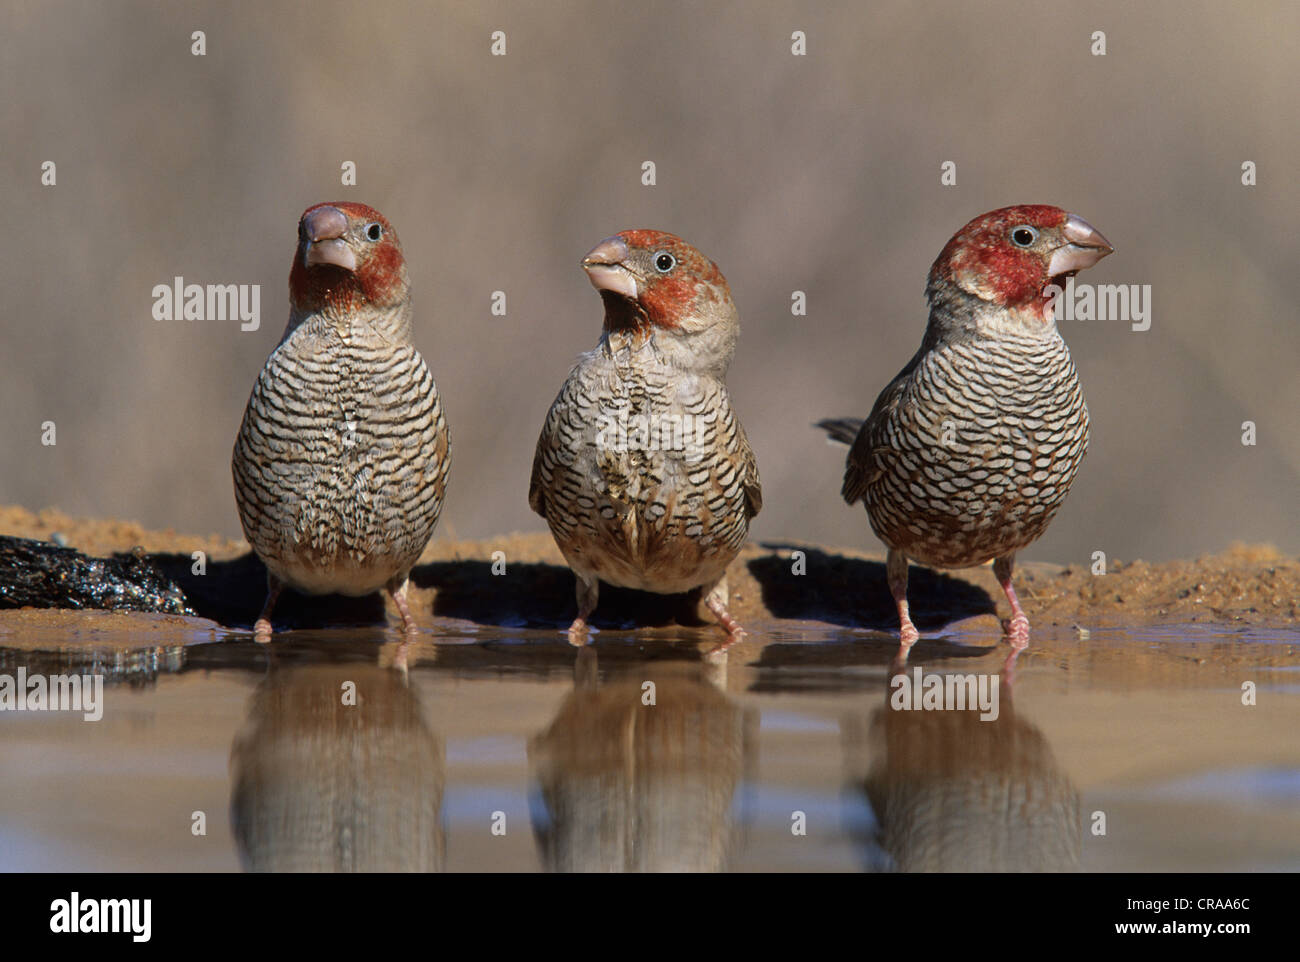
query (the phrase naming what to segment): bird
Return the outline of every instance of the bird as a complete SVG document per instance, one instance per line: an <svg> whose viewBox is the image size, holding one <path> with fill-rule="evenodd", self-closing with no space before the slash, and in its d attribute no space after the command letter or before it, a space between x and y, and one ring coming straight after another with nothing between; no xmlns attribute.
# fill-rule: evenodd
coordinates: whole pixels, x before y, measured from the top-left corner
<svg viewBox="0 0 1300 962"><path fill-rule="evenodd" d="M757 462L724 382L739 336L739 317L727 282L715 263L674 234L653 230L626 230L602 240L581 262L604 304L604 325L597 347L579 358L548 411L536 448L529 488L529 505L544 519L575 577L578 612L567 633L575 646L590 643L588 619L597 606L600 582L665 595L701 589L700 597L727 634L727 646L745 634L730 612L726 570L746 540L749 523L761 510L762 494Z"/></svg>
<svg viewBox="0 0 1300 962"><path fill-rule="evenodd" d="M1015 554L1041 536L1065 499L1088 447L1089 415L1075 366L1055 322L1054 305L1066 280L1114 251L1109 242L1080 216L1050 205L1017 205L990 211L971 220L947 242L930 270L926 291L930 314L920 349L879 395L866 421L844 418L817 422L833 439L850 445L841 493L848 505L864 502L872 530L887 546L886 577L899 617L902 661L919 636L908 611L908 559L933 567L962 568L993 561L993 572L1012 609L1005 629L1013 657L1028 645L1029 623L1011 583Z"/></svg>
<svg viewBox="0 0 1300 962"><path fill-rule="evenodd" d="M597 684L594 661L585 680L586 667L575 670L576 688L565 698L547 729L529 740L527 750L531 776L540 804L531 807L538 854L549 872L615 872L724 871L737 853L746 813L745 797L737 788L756 775L751 766L757 755L757 713L736 703L701 674L655 673L656 701L651 712L641 702L643 679L608 670ZM593 646L579 651L579 657L596 654Z"/></svg>
<svg viewBox="0 0 1300 962"><path fill-rule="evenodd" d="M426 363L411 341L413 315L408 270L396 230L381 213L362 203L340 202L310 206L299 219L297 245L289 277L290 313L282 338L263 366L249 397L232 455L235 497L245 537L268 570L268 594L253 632L258 641L270 640L272 608L285 586L306 594L368 595L384 588L393 599L408 636L417 630L407 601L408 575L433 534L443 504L450 462L450 439L441 399Z"/></svg>
<svg viewBox="0 0 1300 962"><path fill-rule="evenodd" d="M881 867L903 872L1063 872L1080 870L1083 830L1079 792L1040 729L1015 708L1010 677L997 679L999 714L988 719L979 711L905 711L893 707L897 676L893 676L883 705L875 709L861 731L848 730L871 755L865 779L852 783L876 817L874 854L888 856Z"/></svg>
<svg viewBox="0 0 1300 962"><path fill-rule="evenodd" d="M231 746L229 818L238 858L246 872L438 872L446 867L445 813L446 765L445 738L431 727L417 688L400 672L356 661L299 664L267 659L271 662L247 702L245 719ZM349 687L358 697L340 697Z"/></svg>

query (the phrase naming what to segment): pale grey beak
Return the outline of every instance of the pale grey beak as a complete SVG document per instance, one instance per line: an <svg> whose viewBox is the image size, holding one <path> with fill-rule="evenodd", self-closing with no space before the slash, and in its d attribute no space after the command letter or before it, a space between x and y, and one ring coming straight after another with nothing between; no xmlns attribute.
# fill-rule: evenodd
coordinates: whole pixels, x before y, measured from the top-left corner
<svg viewBox="0 0 1300 962"><path fill-rule="evenodd" d="M1058 248L1052 253L1047 272L1050 277L1073 274L1094 265L1104 257L1113 252L1112 246L1097 230L1077 215L1069 214L1062 228L1062 234L1068 243Z"/></svg>
<svg viewBox="0 0 1300 962"><path fill-rule="evenodd" d="M348 226L348 220L341 210L330 206L323 206L312 211L303 218L299 234L305 243L303 258L304 266L329 265L337 266L354 273L357 268L355 254L344 239Z"/></svg>
<svg viewBox="0 0 1300 962"><path fill-rule="evenodd" d="M604 240L594 248L584 257L582 264L592 285L598 290L608 290L633 300L638 296L636 278L624 265L630 253L626 243L615 235Z"/></svg>

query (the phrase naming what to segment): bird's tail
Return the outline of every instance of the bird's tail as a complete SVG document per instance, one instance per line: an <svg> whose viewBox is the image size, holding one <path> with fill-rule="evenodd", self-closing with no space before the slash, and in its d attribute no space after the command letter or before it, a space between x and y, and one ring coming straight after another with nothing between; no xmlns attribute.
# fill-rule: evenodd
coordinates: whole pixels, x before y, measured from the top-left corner
<svg viewBox="0 0 1300 962"><path fill-rule="evenodd" d="M837 418L818 421L814 426L823 430L827 433L830 441L850 446L854 443L863 423L863 419L853 418Z"/></svg>

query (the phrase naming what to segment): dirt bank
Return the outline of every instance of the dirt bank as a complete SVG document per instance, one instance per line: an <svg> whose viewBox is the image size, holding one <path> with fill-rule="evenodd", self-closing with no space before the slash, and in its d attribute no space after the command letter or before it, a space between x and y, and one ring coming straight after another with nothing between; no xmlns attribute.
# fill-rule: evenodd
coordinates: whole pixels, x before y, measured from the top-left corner
<svg viewBox="0 0 1300 962"><path fill-rule="evenodd" d="M1082 567L1029 563L1018 570L1019 592L1032 624L1090 627L1196 622L1295 625L1300 619L1300 563L1266 546L1236 546L1220 554L1158 564L1110 559L1104 576ZM552 629L566 624L574 609L572 577L547 533L514 533L486 541L433 540L412 576L415 610L436 619L519 629ZM142 547L154 564L181 587L200 619L227 627L246 628L257 614L264 586L264 570L242 541L146 529L128 521L72 518L54 509L34 513L18 507L0 507L0 534L59 542L98 557ZM730 570L734 612L744 624L816 623L891 631L897 628L886 585L882 555L800 543L749 544ZM988 566L946 573L914 567L911 582L912 611L923 633L966 619L992 619L1006 605ZM702 624L693 601L604 588L595 624L605 629ZM387 615L382 599L310 599L287 595L277 610L277 628L382 622ZM138 618L140 628L153 627L156 617L116 613L111 616L25 609L0 612L0 634L26 634L44 627L64 634L77 623L89 629L102 622ZM193 574L195 551L206 553L206 573ZM494 553L505 562L505 574L493 574Z"/></svg>

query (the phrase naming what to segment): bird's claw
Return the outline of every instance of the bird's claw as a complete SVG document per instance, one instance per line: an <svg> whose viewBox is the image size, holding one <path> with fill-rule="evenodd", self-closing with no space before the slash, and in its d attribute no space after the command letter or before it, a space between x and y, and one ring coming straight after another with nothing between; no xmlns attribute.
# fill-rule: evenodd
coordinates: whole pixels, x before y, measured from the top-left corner
<svg viewBox="0 0 1300 962"><path fill-rule="evenodd" d="M566 632L570 644L580 648L591 644L593 636L597 630L589 626L585 619L577 618L569 627Z"/></svg>
<svg viewBox="0 0 1300 962"><path fill-rule="evenodd" d="M1002 622L1005 636L1013 649L1018 652L1028 647L1029 641L1029 624L1026 616L1022 613Z"/></svg>

